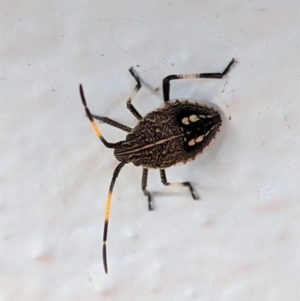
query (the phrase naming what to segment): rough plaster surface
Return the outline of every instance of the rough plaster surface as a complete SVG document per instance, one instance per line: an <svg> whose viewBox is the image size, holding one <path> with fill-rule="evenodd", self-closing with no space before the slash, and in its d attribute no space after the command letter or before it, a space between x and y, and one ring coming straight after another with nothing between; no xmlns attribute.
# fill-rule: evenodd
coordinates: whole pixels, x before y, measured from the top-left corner
<svg viewBox="0 0 300 301"><path fill-rule="evenodd" d="M294 301L299 300L300 258L299 187L300 179L299 138L300 134L299 41L299 0L278 1L194 1L39 1L1 1L1 104L0 297L0 301L117 300ZM184 166L168 169L167 174L169 181L191 181L202 200L194 203L186 189L162 186L157 171L150 171L148 188L154 196L155 212L148 212L145 198L140 190L141 170L131 165L124 167L117 181L114 191L108 240L109 274L104 274L101 255L104 203L113 171L117 163L111 150L104 147L93 134L79 98L78 83L82 82L92 112L115 119L129 126L134 126L135 119L126 109L125 102L135 84L127 70L132 65L140 75L144 87L134 100L134 104L142 115L162 104L161 81L168 74L222 71L233 56L238 61L226 78L219 80L191 80L172 83L171 97L185 97L213 104L222 112L223 126L217 138L196 161ZM101 123L100 128L107 140L117 141L126 137L124 133Z"/></svg>

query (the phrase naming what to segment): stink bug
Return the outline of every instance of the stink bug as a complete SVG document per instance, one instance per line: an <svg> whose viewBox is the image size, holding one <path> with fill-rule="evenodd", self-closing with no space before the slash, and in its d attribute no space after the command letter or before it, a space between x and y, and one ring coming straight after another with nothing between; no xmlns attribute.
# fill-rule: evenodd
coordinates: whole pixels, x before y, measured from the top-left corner
<svg viewBox="0 0 300 301"><path fill-rule="evenodd" d="M117 160L120 162L114 171L106 201L104 230L103 239L103 259L104 269L107 274L106 244L111 200L114 185L120 171L125 164L132 163L137 166L143 166L142 183L142 190L148 201L148 209L152 211L151 196L150 192L146 189L148 169L159 169L162 184L167 186L176 185L184 186L188 187L193 199L197 199L192 186L190 182L174 183L169 183L166 178L165 169L178 163L185 163L195 159L211 141L219 130L222 122L219 112L214 109L207 106L188 99L178 99L170 100L170 81L180 79L214 78L218 79L226 75L235 61L233 58L222 73L204 73L188 75L170 75L163 79L163 91L164 105L142 117L131 103L133 96L138 92L141 87L139 78L131 67L129 70L130 74L135 78L136 84L131 96L127 99L127 107L132 114L138 119L137 125L133 128L128 127L111 119L91 114L86 102L83 90L81 83L79 87L82 102L94 132L106 147L115 149L114 154ZM94 120L95 119L125 131L129 133L125 140L115 143L110 143L103 137Z"/></svg>

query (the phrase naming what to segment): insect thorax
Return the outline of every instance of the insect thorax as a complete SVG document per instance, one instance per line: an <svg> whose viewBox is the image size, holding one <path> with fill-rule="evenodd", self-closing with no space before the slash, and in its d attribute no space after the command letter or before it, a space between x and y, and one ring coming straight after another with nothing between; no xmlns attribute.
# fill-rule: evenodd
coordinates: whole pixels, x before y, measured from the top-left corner
<svg viewBox="0 0 300 301"><path fill-rule="evenodd" d="M202 104L189 100L181 99L167 102L162 106L156 110L149 113L143 117L132 131L127 136L125 141L121 141L119 146L115 149L115 156L119 161L128 163L131 162L137 166L142 166L148 168L156 168L163 169L179 163L184 163L195 158L198 154L202 153L203 150L215 136L221 125L221 118L219 112Z"/></svg>

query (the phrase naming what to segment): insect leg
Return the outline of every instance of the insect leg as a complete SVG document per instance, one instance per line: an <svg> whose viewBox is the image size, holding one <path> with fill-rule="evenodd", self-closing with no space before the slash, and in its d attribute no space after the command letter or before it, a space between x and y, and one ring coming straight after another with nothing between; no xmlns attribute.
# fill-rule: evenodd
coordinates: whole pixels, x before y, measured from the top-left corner
<svg viewBox="0 0 300 301"><path fill-rule="evenodd" d="M141 183L143 192L146 197L147 195L148 203L148 210L151 211L153 210L151 203L151 196L150 192L146 189L147 183L148 169L144 168L143 167L142 181Z"/></svg>
<svg viewBox="0 0 300 301"><path fill-rule="evenodd" d="M230 68L234 63L235 62L234 57L222 73L205 73L199 74L199 78L217 78L215 79L221 78L227 74L230 69ZM198 78L197 76L196 78Z"/></svg>
<svg viewBox="0 0 300 301"><path fill-rule="evenodd" d="M182 74L176 75L170 75L163 79L163 94L164 100L165 102L169 101L170 97L170 82L171 80L182 79L188 79L207 78L217 78L215 79L221 78L225 75L227 74L230 69L230 67L234 64L235 60L233 58L231 61L222 73L202 73L186 75Z"/></svg>
<svg viewBox="0 0 300 301"><path fill-rule="evenodd" d="M120 129L127 132L131 132L132 130L133 129L129 127L115 121L109 118L105 117L98 116L93 114L91 114L93 118L99 120L101 122L108 124L112 126Z"/></svg>
<svg viewBox="0 0 300 301"><path fill-rule="evenodd" d="M106 147L110 148L114 148L120 144L118 143L110 143L105 140L97 126L93 118L93 117L88 108L87 105L83 90L81 83L79 87L80 91L81 99L85 109L87 117L89 118L91 125L94 131L97 136L102 142Z"/></svg>
<svg viewBox="0 0 300 301"><path fill-rule="evenodd" d="M160 172L161 182L166 186L184 186L188 187L192 196L194 200L197 200L199 198L195 195L194 190L190 182L183 182L169 183L167 180L165 170L160 170Z"/></svg>
<svg viewBox="0 0 300 301"><path fill-rule="evenodd" d="M118 176L120 171L125 164L124 162L121 162L116 168L113 174L113 175L109 189L109 190L106 201L105 212L104 232L103 235L103 253L102 251L103 258L103 262L105 273L109 272L108 271L107 264L107 258L106 245L108 228L109 216L110 212L111 200L113 189L115 182Z"/></svg>
<svg viewBox="0 0 300 301"><path fill-rule="evenodd" d="M128 99L127 100L127 107L130 112L139 120L143 119L142 118L142 117L131 103L133 97L134 97L141 87L141 84L139 79L137 75L134 73L133 68L132 66L129 70L130 74L135 78L137 84L136 85L132 93Z"/></svg>

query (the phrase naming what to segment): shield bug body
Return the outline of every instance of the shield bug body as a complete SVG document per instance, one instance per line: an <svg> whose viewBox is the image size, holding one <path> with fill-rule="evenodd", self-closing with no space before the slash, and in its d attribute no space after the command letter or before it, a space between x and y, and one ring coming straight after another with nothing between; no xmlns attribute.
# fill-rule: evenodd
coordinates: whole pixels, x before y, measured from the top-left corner
<svg viewBox="0 0 300 301"><path fill-rule="evenodd" d="M90 113L85 98L81 84L80 87L80 95L88 118L95 133L106 147L115 149L114 154L119 163L113 174L106 202L104 231L103 240L103 260L105 272L107 273L106 244L111 198L115 182L122 167L128 163L143 167L142 182L142 190L148 201L148 209L152 211L151 196L150 192L146 189L148 169L159 169L162 183L167 186L176 185L184 186L188 187L193 199L197 199L192 186L189 182L177 183L168 183L164 169L179 163L184 164L189 161L195 159L211 141L219 130L222 122L219 112L202 104L186 99L169 100L170 90L170 81L178 79L221 78L227 73L235 61L231 61L222 73L203 73L188 75L171 75L163 79L163 88L164 104L159 108L142 117L131 103L133 97L142 86L138 77L134 72L132 67L129 71L136 81L136 86L131 96L127 101L127 107L132 114L139 120L137 124L133 129L106 117L97 116ZM94 119L98 120L125 131L129 133L124 141L114 143L110 143L105 140L95 123Z"/></svg>

